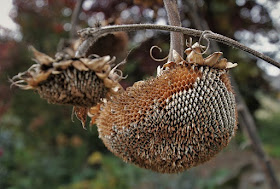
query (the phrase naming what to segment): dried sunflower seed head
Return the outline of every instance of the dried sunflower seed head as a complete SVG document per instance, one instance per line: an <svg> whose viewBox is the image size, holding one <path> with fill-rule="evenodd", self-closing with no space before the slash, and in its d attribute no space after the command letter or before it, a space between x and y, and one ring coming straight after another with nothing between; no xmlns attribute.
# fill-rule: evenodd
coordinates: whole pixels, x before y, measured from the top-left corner
<svg viewBox="0 0 280 189"><path fill-rule="evenodd" d="M226 62L221 64L217 57L202 59L201 54L197 54L189 49L188 54L197 58L189 57L186 62L182 58L176 57L178 62L168 63L161 68L157 77L136 83L125 91L114 96L108 102L101 105L99 115L96 119L99 135L107 148L117 156L127 162L131 162L141 167L164 173L175 173L180 172L209 160L226 147L234 134L237 127L237 114L234 94L227 73L227 68L230 63ZM213 56L218 56L221 54L215 52Z"/></svg>
<svg viewBox="0 0 280 189"><path fill-rule="evenodd" d="M12 85L15 85L23 89L32 89L37 91L42 98L46 99L49 103L60 104L66 104L83 107L90 107L94 106L109 94L122 89L118 82L123 76L117 74L121 72L112 72L112 64L115 59L109 56L89 58L81 58L53 59L47 55L38 51L32 47L31 49L34 53L36 64L32 65L27 71L20 73L12 78Z"/></svg>

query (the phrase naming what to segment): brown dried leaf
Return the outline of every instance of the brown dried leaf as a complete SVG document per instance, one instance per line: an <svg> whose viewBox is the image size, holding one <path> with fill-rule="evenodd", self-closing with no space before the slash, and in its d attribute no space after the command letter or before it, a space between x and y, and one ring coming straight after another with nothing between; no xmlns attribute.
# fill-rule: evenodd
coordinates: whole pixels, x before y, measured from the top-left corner
<svg viewBox="0 0 280 189"><path fill-rule="evenodd" d="M49 56L36 50L33 46L30 46L30 48L33 53L36 60L38 60L39 63L43 65L50 65L53 61L54 63L54 59L53 59Z"/></svg>
<svg viewBox="0 0 280 189"><path fill-rule="evenodd" d="M80 61L76 61L72 62L72 65L77 69L80 71L88 71L89 69Z"/></svg>
<svg viewBox="0 0 280 189"><path fill-rule="evenodd" d="M78 119L79 119L82 124L83 127L86 131L85 125L87 120L87 116L88 108L76 106L73 107L73 112L74 112L77 118Z"/></svg>
<svg viewBox="0 0 280 189"><path fill-rule="evenodd" d="M106 56L102 57L99 57L92 60L85 59L81 59L81 60L86 66L92 70L97 71L102 71L103 68L106 63L108 63L109 60L110 62L110 56Z"/></svg>
<svg viewBox="0 0 280 189"><path fill-rule="evenodd" d="M216 64L217 64L218 60L223 53L221 52L214 52L214 53L210 55L204 59L205 63L205 65L212 67L213 66Z"/></svg>
<svg viewBox="0 0 280 189"><path fill-rule="evenodd" d="M73 60L63 60L65 61L56 62L58 63L53 63L53 67L56 68L60 68L64 70L65 69L66 69L71 65L72 61Z"/></svg>
<svg viewBox="0 0 280 189"><path fill-rule="evenodd" d="M101 104L97 104L96 106L90 108L89 111L89 115L91 118L91 123L92 125L96 123L96 119L97 119L100 113L100 110Z"/></svg>
<svg viewBox="0 0 280 189"><path fill-rule="evenodd" d="M51 69L46 72L42 72L32 78L28 78L27 81L28 85L34 87L38 86L39 83L43 81L47 80L47 79L52 72L53 70Z"/></svg>
<svg viewBox="0 0 280 189"><path fill-rule="evenodd" d="M215 68L221 69L225 69L227 66L227 59L226 58L222 58L218 63L213 66Z"/></svg>

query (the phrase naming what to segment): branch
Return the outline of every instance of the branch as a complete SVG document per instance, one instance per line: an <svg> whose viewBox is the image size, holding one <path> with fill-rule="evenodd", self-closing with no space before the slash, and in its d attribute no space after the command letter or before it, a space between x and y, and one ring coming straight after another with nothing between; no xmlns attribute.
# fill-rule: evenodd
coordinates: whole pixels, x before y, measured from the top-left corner
<svg viewBox="0 0 280 189"><path fill-rule="evenodd" d="M280 68L280 63L265 55L246 46L232 39L219 34L215 33L211 31L205 31L187 28L176 26L165 25L143 24L132 24L128 25L117 25L107 26L99 28L88 28L78 31L78 33L85 41L81 45L76 53L76 57L80 57L84 56L88 49L98 38L107 33L115 32L120 31L134 31L150 29L153 30L159 30L176 32L180 32L186 35L197 37L202 37L210 40L214 40L232 47L237 48L255 56L279 68Z"/></svg>
<svg viewBox="0 0 280 189"><path fill-rule="evenodd" d="M232 83L234 87L236 96L237 104L240 104L239 115L239 119L244 123L243 125L246 130L256 154L260 161L262 162L263 168L269 181L271 188L272 189L280 189L280 186L277 180L277 178L270 161L264 150L263 151L262 143L258 135L255 122L246 105L240 93L239 92L237 85L233 79L232 78Z"/></svg>
<svg viewBox="0 0 280 189"><path fill-rule="evenodd" d="M164 6L166 10L168 17L169 24L173 26L181 26L180 16L179 13L178 9L177 0L163 0L164 2ZM173 61L173 50L177 51L182 58L183 56L183 46L184 48L183 39L183 34L181 33L175 32L171 32L170 35L170 43L169 60L167 61Z"/></svg>
<svg viewBox="0 0 280 189"><path fill-rule="evenodd" d="M79 15L81 11L81 10L84 0L77 0L77 2L75 6L75 8L72 15L71 20L71 26L70 35L70 39L73 39L75 37L76 33L77 32L76 27L78 20Z"/></svg>
<svg viewBox="0 0 280 189"><path fill-rule="evenodd" d="M200 30L210 30L209 26L205 19L202 19L199 13L199 11L196 2L198 1L185 1L185 3L189 8L189 12L188 10L189 15L195 27ZM212 41L214 42L209 45L212 46L212 50L216 51L220 51L220 49L217 42L216 41Z"/></svg>
<svg viewBox="0 0 280 189"><path fill-rule="evenodd" d="M81 45L76 53L76 57L80 57L84 56L90 46L100 37L108 33L116 32L121 31L125 31L129 32L133 31L144 30L148 29L155 30L170 31L179 32L193 36L199 37L202 33L202 31L186 28L181 27L164 25L146 24L131 24L129 25L112 25L99 28L89 28L83 29L79 31L78 32L78 33L82 39L83 37L85 40Z"/></svg>

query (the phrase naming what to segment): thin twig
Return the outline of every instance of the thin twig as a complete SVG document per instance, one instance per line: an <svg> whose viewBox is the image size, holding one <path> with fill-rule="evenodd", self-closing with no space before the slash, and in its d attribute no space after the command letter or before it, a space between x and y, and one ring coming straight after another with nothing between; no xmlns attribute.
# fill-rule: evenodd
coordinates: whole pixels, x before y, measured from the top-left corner
<svg viewBox="0 0 280 189"><path fill-rule="evenodd" d="M96 28L86 28L79 31L78 32L81 38L85 39L83 43L80 46L77 52L76 53L76 57L80 57L84 56L89 48L97 39L106 34L109 33L121 31L125 31L129 32L133 31L144 30L148 29L155 30L170 31L179 32L190 35L198 37L202 34L202 31L186 28L174 26L165 25L145 24L132 24L128 25L113 25Z"/></svg>
<svg viewBox="0 0 280 189"><path fill-rule="evenodd" d="M78 31L78 34L85 40L81 45L76 53L76 57L80 57L84 56L88 49L98 38L107 33L115 32L120 31L133 31L150 29L155 30L162 30L167 31L180 32L184 34L196 37L200 37L204 31L176 26L165 25L143 24L132 24L130 25L116 25L108 26L97 28L88 28ZM279 68L280 68L280 63L265 55L246 46L232 39L219 34L215 33L211 31L207 31L203 37L208 39L217 41L219 42L244 51L257 57Z"/></svg>
<svg viewBox="0 0 280 189"><path fill-rule="evenodd" d="M197 3L197 1L186 1L184 2L188 7L189 9L188 14L192 21L195 27L200 30L210 30L210 28L208 24L205 19L202 19L200 15L201 15L198 8ZM217 51L219 51L219 47L217 42L215 41L214 41L210 44L212 48L212 50Z"/></svg>
<svg viewBox="0 0 280 189"><path fill-rule="evenodd" d="M81 10L84 0L77 0L74 11L73 12L71 19L71 26L70 35L70 39L72 39L77 35L76 31L77 33L77 29L76 27L78 20L79 15L81 11Z"/></svg>
<svg viewBox="0 0 280 189"><path fill-rule="evenodd" d="M262 143L259 137L256 129L256 125L254 121L253 117L249 111L247 106L244 101L240 93L237 85L233 77L231 77L231 81L235 89L236 98L238 106L242 108L238 108L239 114L239 121L241 125L241 123L249 138L257 156L262 163L264 171L266 174L268 180L272 189L279 189L280 187L276 177L276 175L272 167L269 159L264 150L263 151ZM201 18L199 14L198 13L197 6L194 1L186 1L186 3L189 7L190 11L190 17L192 18L196 18L193 20L194 26L202 30L209 30L209 27L205 19ZM215 40L214 42L213 40L213 46L216 51L219 51L219 47Z"/></svg>
<svg viewBox="0 0 280 189"><path fill-rule="evenodd" d="M179 13L178 9L177 0L163 0L164 2L164 6L166 10L168 17L169 24L173 26L181 26L181 22ZM182 58L183 56L183 50L184 46L183 41L183 34L179 32L171 32L170 35L170 45L169 56L169 60L167 61L173 61L173 50L177 51Z"/></svg>
<svg viewBox="0 0 280 189"><path fill-rule="evenodd" d="M270 160L268 156L263 149L261 140L260 139L257 132L255 122L246 105L240 93L239 92L237 85L233 79L232 78L232 83L235 89L236 98L237 102L241 107L239 111L239 119L242 119L245 124L243 125L245 129L246 130L251 142L257 156L262 163L264 171L265 171L267 178L270 184L271 189L280 189L280 186L277 180L276 174L275 173L272 167Z"/></svg>

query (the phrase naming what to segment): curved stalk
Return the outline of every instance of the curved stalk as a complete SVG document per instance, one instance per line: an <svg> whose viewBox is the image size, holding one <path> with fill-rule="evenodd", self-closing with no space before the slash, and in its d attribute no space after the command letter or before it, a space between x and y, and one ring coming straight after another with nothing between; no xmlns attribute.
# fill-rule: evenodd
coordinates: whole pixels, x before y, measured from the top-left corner
<svg viewBox="0 0 280 189"><path fill-rule="evenodd" d="M115 32L120 31L128 31L126 32L133 31L150 29L153 30L159 30L176 32L180 32L187 35L195 37L199 37L203 34L203 38L216 41L238 49L242 50L259 58L279 68L280 68L280 63L269 57L240 43L232 39L222 35L209 31L205 32L205 31L187 28L176 26L166 25L144 24L132 24L128 25L116 25L108 26L97 28L88 28L78 31L78 33L81 37L85 39L78 49L76 53L76 57L80 57L84 56L88 49L98 38L107 33Z"/></svg>

